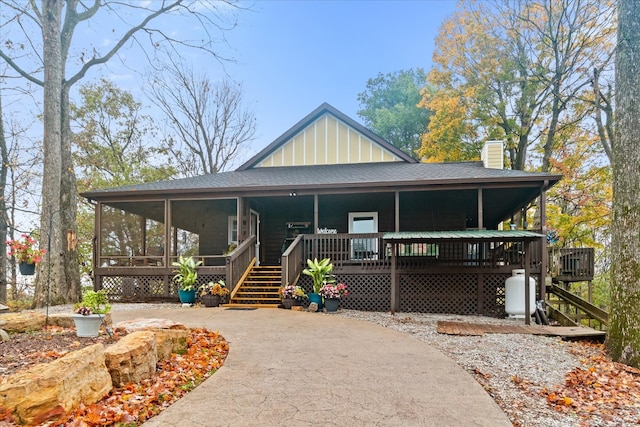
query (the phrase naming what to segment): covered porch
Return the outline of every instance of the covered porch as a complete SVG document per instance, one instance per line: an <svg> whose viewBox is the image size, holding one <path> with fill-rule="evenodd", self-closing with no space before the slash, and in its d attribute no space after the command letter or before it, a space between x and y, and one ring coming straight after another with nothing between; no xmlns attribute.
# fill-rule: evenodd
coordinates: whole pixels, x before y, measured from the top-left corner
<svg viewBox="0 0 640 427"><path fill-rule="evenodd" d="M345 182L349 177L335 177L337 171L362 172L363 177L352 177L354 184L297 185L294 181L303 179L304 174L292 179L289 167L259 172L280 184L229 187L229 180L255 183L254 171L241 172L242 179L221 174L205 178L216 182L219 187L207 187L198 181L189 181L192 188L180 190L182 183L169 182L158 188L153 184L143 186L145 192L127 188L91 193L96 209L94 248L94 287L106 290L113 301L177 300L177 288L172 282L173 271L171 264L180 256L192 256L200 260L198 285L224 278L233 296L254 266L278 266L279 279L271 285L271 290L285 284L299 283L311 291L309 278L301 274L307 259L329 257L334 262L337 279L348 284L350 296L343 301L343 307L361 310L479 314L504 317L504 282L514 268L524 268L542 284L547 268L545 230L529 228L524 220L512 225L518 230L498 231L502 226L527 217L526 208L536 199L540 225L545 223L544 206L549 180L518 174L513 178L510 171L490 171L475 164L445 165L449 168L478 169L481 174L496 174L495 178L463 179L440 179L438 170L444 165L415 164L422 179L390 181L368 181L381 166L357 165L312 167L317 181ZM397 172L397 165L385 166L390 180ZM432 233L458 233L454 239ZM271 304L277 304L277 294L268 298Z"/></svg>

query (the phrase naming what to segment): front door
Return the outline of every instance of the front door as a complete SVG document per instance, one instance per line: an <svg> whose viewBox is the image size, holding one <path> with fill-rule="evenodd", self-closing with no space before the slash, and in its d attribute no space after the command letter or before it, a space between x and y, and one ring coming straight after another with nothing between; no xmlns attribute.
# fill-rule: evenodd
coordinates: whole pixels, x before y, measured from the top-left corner
<svg viewBox="0 0 640 427"><path fill-rule="evenodd" d="M255 251L256 257L256 265L260 265L260 220L259 213L251 208L250 213L250 226L249 235L256 235Z"/></svg>
<svg viewBox="0 0 640 427"><path fill-rule="evenodd" d="M351 212L349 215L349 234L374 233L378 233L378 212ZM378 259L378 238L355 238L351 240L351 259Z"/></svg>

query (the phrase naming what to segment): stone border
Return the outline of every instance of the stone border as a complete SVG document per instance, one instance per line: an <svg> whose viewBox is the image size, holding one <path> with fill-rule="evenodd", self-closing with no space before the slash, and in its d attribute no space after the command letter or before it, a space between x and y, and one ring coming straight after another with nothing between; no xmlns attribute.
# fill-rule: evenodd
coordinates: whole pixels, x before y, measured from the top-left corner
<svg viewBox="0 0 640 427"><path fill-rule="evenodd" d="M155 375L157 362L169 357L173 353L185 353L189 331L184 325L162 319L145 319L141 322L131 321L115 325L116 330L119 326L130 332L117 342L106 347L102 344L95 344L70 353L54 361L37 365L3 378L0 382L0 408L8 408L20 423L39 424L72 411L81 403L86 404L96 403L109 393L113 388L129 382L138 382ZM70 315L56 315L56 324L72 321Z"/></svg>

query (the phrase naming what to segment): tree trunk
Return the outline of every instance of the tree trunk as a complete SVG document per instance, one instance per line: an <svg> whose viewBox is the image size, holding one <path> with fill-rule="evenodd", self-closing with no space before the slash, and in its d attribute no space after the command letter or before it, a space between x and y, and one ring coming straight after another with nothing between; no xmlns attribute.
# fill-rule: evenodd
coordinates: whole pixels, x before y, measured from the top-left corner
<svg viewBox="0 0 640 427"><path fill-rule="evenodd" d="M6 200L4 196L6 194L7 172L9 163L7 145L5 137L2 107L2 98L0 93L0 160L2 163L0 166L0 195L3 195L0 198L0 245L7 240L7 223ZM7 303L7 256L0 256L0 303Z"/></svg>
<svg viewBox="0 0 640 427"><path fill-rule="evenodd" d="M608 332L607 345L613 360L640 368L640 285L640 138L637 131L640 127L640 49L640 3L635 0L620 0L618 4L618 40L616 62L616 143L613 149L613 189L614 193L611 254L612 272L610 291L611 295L611 324Z"/></svg>
<svg viewBox="0 0 640 427"><path fill-rule="evenodd" d="M62 83L64 77L60 28L63 4L63 0L44 0L42 10L43 55L44 63L44 136L43 140L44 162L42 193L41 238L40 247L47 247L49 251L39 265L34 296L34 307L41 307L46 302L64 302L63 296L57 294L56 287L51 288L49 284L63 282L63 261L61 247L61 211L62 147L62 117L60 113L63 99L62 92Z"/></svg>
<svg viewBox="0 0 640 427"><path fill-rule="evenodd" d="M72 133L70 128L69 111L69 87L65 85L63 89L61 111L62 121L62 140L61 157L62 167L60 208L62 213L61 218L61 228L63 236L61 244L62 264L63 262L62 280L57 283L57 293L66 302L78 302L81 298L80 272L75 239L77 232L77 189L72 160Z"/></svg>

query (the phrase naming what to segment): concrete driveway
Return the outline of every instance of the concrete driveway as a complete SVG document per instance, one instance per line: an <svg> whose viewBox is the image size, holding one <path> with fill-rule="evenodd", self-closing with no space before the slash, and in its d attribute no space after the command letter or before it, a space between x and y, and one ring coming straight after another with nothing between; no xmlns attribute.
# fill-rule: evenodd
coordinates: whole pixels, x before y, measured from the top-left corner
<svg viewBox="0 0 640 427"><path fill-rule="evenodd" d="M114 322L141 317L171 319L192 327L203 327L219 331L229 341L230 350L224 366L196 389L144 425L149 426L308 426L313 425L332 426L512 426L507 417L477 382L457 364L436 349L410 336L370 323L328 314L272 309L241 310L218 307L111 312Z"/></svg>

